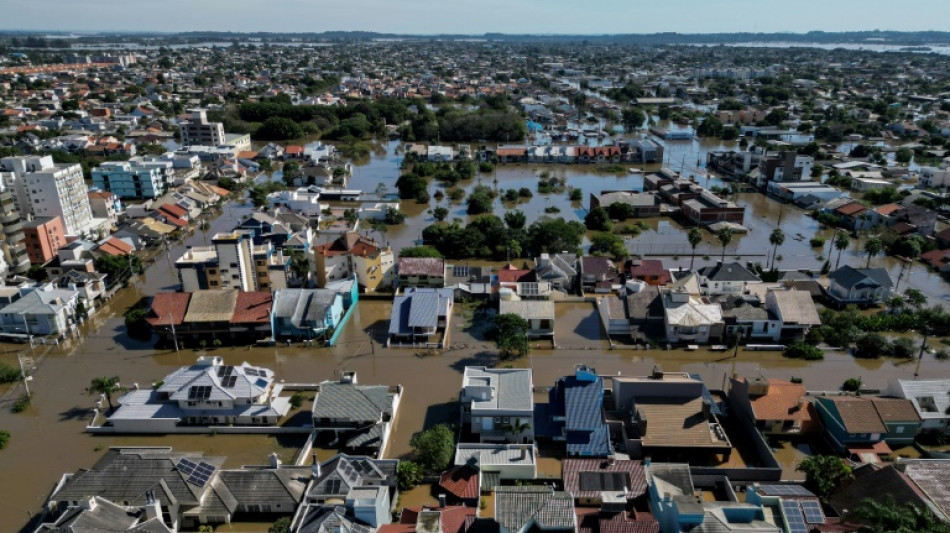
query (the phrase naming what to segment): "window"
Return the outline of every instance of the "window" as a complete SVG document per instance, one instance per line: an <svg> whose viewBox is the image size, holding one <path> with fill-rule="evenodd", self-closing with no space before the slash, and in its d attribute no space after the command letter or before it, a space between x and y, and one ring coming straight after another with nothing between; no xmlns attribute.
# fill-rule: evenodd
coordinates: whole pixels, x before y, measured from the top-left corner
<svg viewBox="0 0 950 533"><path fill-rule="evenodd" d="M497 423L501 423L501 417L494 417L494 421L497 425Z"/></svg>
<svg viewBox="0 0 950 533"><path fill-rule="evenodd" d="M506 424L510 423L510 417L503 417L502 422L502 423Z"/></svg>
<svg viewBox="0 0 950 533"><path fill-rule="evenodd" d="M903 426L897 426L895 430L895 432L899 434L904 432L905 427Z"/></svg>

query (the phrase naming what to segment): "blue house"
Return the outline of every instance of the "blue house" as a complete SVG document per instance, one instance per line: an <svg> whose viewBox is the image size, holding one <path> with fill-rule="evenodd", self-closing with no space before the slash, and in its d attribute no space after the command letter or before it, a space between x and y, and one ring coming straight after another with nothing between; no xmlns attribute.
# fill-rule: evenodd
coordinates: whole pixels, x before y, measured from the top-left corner
<svg viewBox="0 0 950 533"><path fill-rule="evenodd" d="M240 223L235 229L248 230L253 234L253 239L254 245L258 246L262 245L266 241L270 241L275 247L280 247L291 237L293 233L290 228L275 218L265 213L256 212Z"/></svg>
<svg viewBox="0 0 950 533"><path fill-rule="evenodd" d="M848 453L863 462L866 455L890 455L891 451L889 445L907 445L912 443L920 428L921 420L910 400L891 398L861 397L844 396L846 397L816 397L815 406L826 432L827 438L839 453Z"/></svg>
<svg viewBox="0 0 950 533"><path fill-rule="evenodd" d="M603 412L604 389L603 378L597 375L595 369L582 365L577 365L574 375L559 378L549 393L549 401L547 405L540 404L535 414L536 436L549 438L555 441L565 441L568 456L605 457L611 455L613 451L610 440L609 429L606 423Z"/></svg>
<svg viewBox="0 0 950 533"><path fill-rule="evenodd" d="M337 288L309 289L284 289L274 292L274 299L272 321L275 338L292 339L312 339L321 337L329 339L333 332L343 325L346 311L357 302L356 284L352 281Z"/></svg>

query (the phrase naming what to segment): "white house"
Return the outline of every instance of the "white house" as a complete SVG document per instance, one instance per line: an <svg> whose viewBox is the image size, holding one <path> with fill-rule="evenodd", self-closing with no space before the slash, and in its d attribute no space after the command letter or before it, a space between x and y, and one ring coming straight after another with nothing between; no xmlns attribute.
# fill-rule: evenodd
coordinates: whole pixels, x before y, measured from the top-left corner
<svg viewBox="0 0 950 533"><path fill-rule="evenodd" d="M745 292L748 284L761 282L758 276L738 262L732 262L724 263L718 261L716 265L706 266L698 271L700 284L704 295L740 295Z"/></svg>
<svg viewBox="0 0 950 533"><path fill-rule="evenodd" d="M892 380L885 391L886 395L910 400L921 419L921 431L950 435L950 379L936 379L932 380Z"/></svg>
<svg viewBox="0 0 950 533"><path fill-rule="evenodd" d="M25 334L31 336L61 336L72 330L76 324L75 310L80 296L79 291L73 288L55 288L53 284L45 284L41 286L21 289L22 297L0 310L0 331L7 333Z"/></svg>
<svg viewBox="0 0 950 533"><path fill-rule="evenodd" d="M269 209L283 207L295 212L304 214L311 217L319 217L323 207L319 202L320 196L319 190L303 187L298 189L275 192L267 195L267 203Z"/></svg>
<svg viewBox="0 0 950 533"><path fill-rule="evenodd" d="M465 367L460 398L463 425L482 442L508 442L513 441L527 443L533 442L534 434L533 422L534 412L533 381L531 369L502 369L471 366ZM512 429L520 426L522 430L515 434ZM530 427L522 427L527 423Z"/></svg>

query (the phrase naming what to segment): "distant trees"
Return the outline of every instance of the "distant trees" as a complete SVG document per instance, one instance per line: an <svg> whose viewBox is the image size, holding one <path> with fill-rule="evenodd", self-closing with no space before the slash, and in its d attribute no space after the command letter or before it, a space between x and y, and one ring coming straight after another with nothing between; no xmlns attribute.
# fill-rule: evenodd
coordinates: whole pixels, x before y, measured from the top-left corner
<svg viewBox="0 0 950 533"><path fill-rule="evenodd" d="M621 261L629 255L622 237L613 233L606 232L602 232L595 235L591 238L591 245L589 252L595 255L599 254L608 256L617 261Z"/></svg>
<svg viewBox="0 0 950 533"><path fill-rule="evenodd" d="M608 214L607 210L599 206L593 209L585 216L584 223L587 229L595 231L609 231L611 227L610 215Z"/></svg>
<svg viewBox="0 0 950 533"><path fill-rule="evenodd" d="M399 253L399 257L420 257L441 258L442 256L436 249L431 246L415 246L411 247L406 247L401 249Z"/></svg>
<svg viewBox="0 0 950 533"><path fill-rule="evenodd" d="M466 200L467 204L467 212L470 216L492 212L493 196L493 192L489 187L482 185L476 185L472 190Z"/></svg>
<svg viewBox="0 0 950 533"><path fill-rule="evenodd" d="M950 533L950 526L936 520L933 515L928 509L917 506L909 502L898 503L889 493L882 501L869 499L862 501L853 512L854 519L865 526L861 529L872 533Z"/></svg>
<svg viewBox="0 0 950 533"><path fill-rule="evenodd" d="M295 139L304 135L303 129L295 122L287 118L277 116L273 116L266 119L256 131L252 135L256 140L275 141L279 141Z"/></svg>

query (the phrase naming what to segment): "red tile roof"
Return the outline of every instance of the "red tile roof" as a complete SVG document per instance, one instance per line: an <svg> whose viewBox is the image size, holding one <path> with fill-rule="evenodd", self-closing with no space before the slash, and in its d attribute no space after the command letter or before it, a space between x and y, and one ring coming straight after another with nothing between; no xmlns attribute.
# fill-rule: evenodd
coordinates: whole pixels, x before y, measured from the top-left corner
<svg viewBox="0 0 950 533"><path fill-rule="evenodd" d="M462 465L453 468L443 473L440 477L439 486L450 494L460 499L476 499L480 497L479 480L479 475L478 471L467 465Z"/></svg>
<svg viewBox="0 0 950 533"><path fill-rule="evenodd" d="M285 154L302 154L304 150L304 147L297 145L288 145L285 150Z"/></svg>
<svg viewBox="0 0 950 533"><path fill-rule="evenodd" d="M664 268L662 260L652 259L643 259L639 265L631 263L630 267L628 271L630 277L638 279L653 278L657 278L657 284L664 285L672 281L671 275L668 270Z"/></svg>
<svg viewBox="0 0 950 533"><path fill-rule="evenodd" d="M601 490L582 490L581 473L619 473L627 475L624 484L627 489L627 499L634 499L646 493L647 487L645 473L642 462L638 460L577 459L569 458L562 461L562 476L564 483L564 490L572 492L575 498L594 498L600 495Z"/></svg>
<svg viewBox="0 0 950 533"><path fill-rule="evenodd" d="M899 204L891 203L878 207L876 210L879 214L884 215L889 215L903 208Z"/></svg>
<svg viewBox="0 0 950 533"><path fill-rule="evenodd" d="M158 293L153 297L148 315L145 320L152 326L165 326L169 325L169 312L171 315L171 323L181 326L191 298L191 293L173 292L175 293Z"/></svg>
<svg viewBox="0 0 950 533"><path fill-rule="evenodd" d="M441 519L442 533L464 533L470 517L475 517L476 509L472 507L460 506L448 506L440 508L435 507L405 508L401 514L399 523L384 525L378 529L378 533L415 533L419 513L425 510L435 510L441 512Z"/></svg>
<svg viewBox="0 0 950 533"><path fill-rule="evenodd" d="M272 294L268 291L255 291L251 292L238 292L233 316L230 322L233 324L262 324L269 323L273 300Z"/></svg>
<svg viewBox="0 0 950 533"><path fill-rule="evenodd" d="M922 254L921 253L920 259L935 269L940 269L946 267L949 262L950 264L950 250L933 250Z"/></svg>
<svg viewBox="0 0 950 533"><path fill-rule="evenodd" d="M159 209L169 213L177 217L178 218L182 218L188 214L187 210L173 204L166 203L159 207Z"/></svg>
<svg viewBox="0 0 950 533"><path fill-rule="evenodd" d="M97 250L111 256L122 256L130 254L133 250L133 247L129 244L116 237L110 237L110 238L98 246Z"/></svg>
<svg viewBox="0 0 950 533"><path fill-rule="evenodd" d="M574 508L578 519L578 533L659 533L659 524L650 513L627 512L619 513L609 513L601 514L598 508Z"/></svg>
<svg viewBox="0 0 950 533"><path fill-rule="evenodd" d="M408 258L399 258L398 269L399 276L407 275L411 276L418 275L423 275L435 277L444 277L444 261L439 258L408 257Z"/></svg>
<svg viewBox="0 0 950 533"><path fill-rule="evenodd" d="M816 431L818 427L818 419L813 405L807 401L802 401L806 392L804 385L778 379L770 378L768 393L763 396L749 400L756 419L766 421L788 421L801 420L802 432Z"/></svg>
<svg viewBox="0 0 950 533"><path fill-rule="evenodd" d="M852 216L856 214L861 213L868 209L858 202L852 202L839 207L835 211L843 215Z"/></svg>
<svg viewBox="0 0 950 533"><path fill-rule="evenodd" d="M509 262L505 267L498 271L497 275L500 283L530 282L535 280L534 272L531 270L518 269Z"/></svg>

